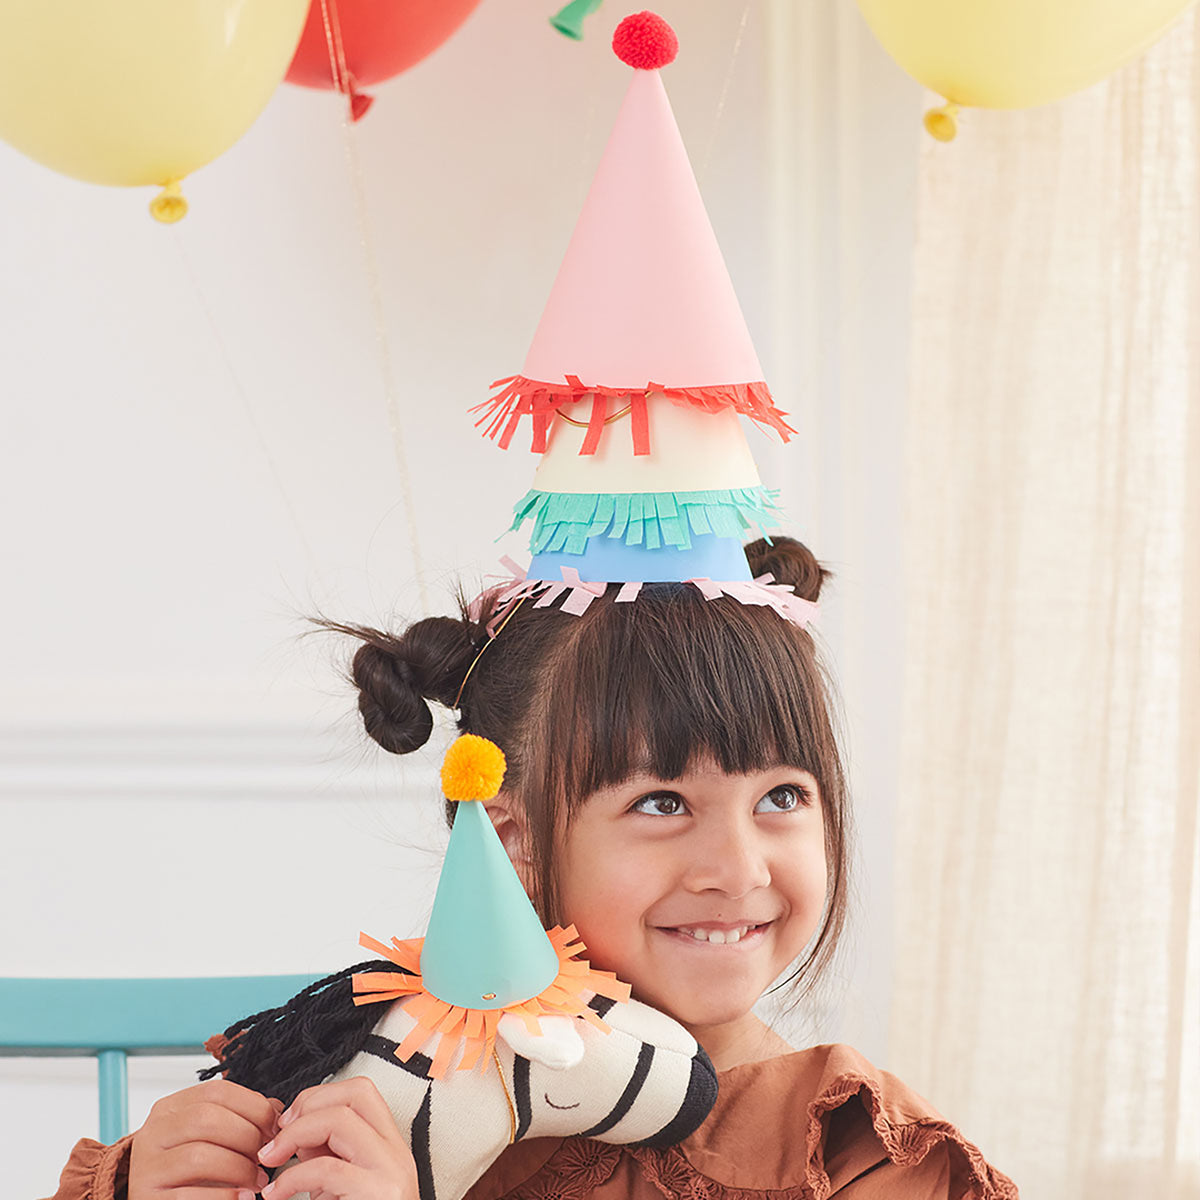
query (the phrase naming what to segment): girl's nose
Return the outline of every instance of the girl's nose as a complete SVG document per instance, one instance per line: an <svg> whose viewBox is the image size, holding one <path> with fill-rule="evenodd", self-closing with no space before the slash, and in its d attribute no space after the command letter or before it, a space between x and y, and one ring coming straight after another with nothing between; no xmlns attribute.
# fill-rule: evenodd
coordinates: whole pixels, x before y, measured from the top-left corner
<svg viewBox="0 0 1200 1200"><path fill-rule="evenodd" d="M686 886L693 891L719 891L733 899L738 899L755 890L770 885L771 877L767 855L760 839L753 830L722 828L703 840L693 843L685 880Z"/></svg>

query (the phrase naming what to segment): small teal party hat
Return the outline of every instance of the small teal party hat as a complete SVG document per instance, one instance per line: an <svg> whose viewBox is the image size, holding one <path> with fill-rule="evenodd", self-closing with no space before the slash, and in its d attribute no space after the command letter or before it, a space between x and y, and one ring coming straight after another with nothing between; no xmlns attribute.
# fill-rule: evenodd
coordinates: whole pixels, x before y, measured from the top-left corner
<svg viewBox="0 0 1200 1200"><path fill-rule="evenodd" d="M606 1030L607 1026L588 1006L593 993L624 1003L632 990L611 972L596 970L581 956L586 950L573 926L544 929L493 827L483 803L497 796L506 770L502 749L484 738L465 733L448 750L441 775L446 797L458 805L426 937L384 943L362 932L359 942L401 969L353 975L354 1004L401 1001L414 1026L394 1053L403 1062L420 1052L432 1055L427 1066L429 1078L443 1078L460 1047L457 1070L487 1069L504 1015L517 1015L536 1032L541 1016L578 1016Z"/></svg>
<svg viewBox="0 0 1200 1200"><path fill-rule="evenodd" d="M497 1009L525 1001L543 992L558 976L560 961L483 805L498 793L505 766L502 751L486 739L464 734L451 748L442 770L444 793L458 804L419 964L427 991L444 1002L464 1008Z"/></svg>

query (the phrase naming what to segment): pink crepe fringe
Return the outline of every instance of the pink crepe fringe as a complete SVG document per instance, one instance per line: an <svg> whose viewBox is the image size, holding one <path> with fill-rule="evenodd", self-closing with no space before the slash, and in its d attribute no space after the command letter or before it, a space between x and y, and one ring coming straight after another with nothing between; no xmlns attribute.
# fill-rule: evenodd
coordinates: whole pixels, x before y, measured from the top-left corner
<svg viewBox="0 0 1200 1200"><path fill-rule="evenodd" d="M649 453L648 434L645 424L644 399L652 393L661 393L676 404L714 413L729 408L777 431L785 443L796 431L784 421L786 414L777 408L764 381L672 388L649 381L643 389L618 388L585 384L576 376L566 376L563 383L551 383L515 376L496 381L490 386L501 390L469 411L482 413L475 425L484 427L485 437L498 438L500 447L508 449L522 416L533 418L533 452L545 452L549 419L562 406L592 395L593 405L588 434L580 453L594 453L607 412L607 401L611 398L627 399L635 405L635 453Z"/></svg>
<svg viewBox="0 0 1200 1200"><path fill-rule="evenodd" d="M492 638L514 604L529 597L538 596L534 608L548 607L565 595L560 609L573 615L582 615L596 597L603 596L609 584L602 582L582 581L574 568L562 566L562 581L527 580L519 565L506 555L500 562L511 573L499 583L486 589L470 603L469 612L471 619L477 621L488 611L487 634ZM749 581L733 581L723 582L700 578L683 581L696 587L708 601L725 595L745 605L770 607L782 617L802 628L815 623L819 615L819 605L795 595L792 585L776 584L772 574L767 573ZM621 584L616 599L618 603L636 601L643 585L634 581Z"/></svg>

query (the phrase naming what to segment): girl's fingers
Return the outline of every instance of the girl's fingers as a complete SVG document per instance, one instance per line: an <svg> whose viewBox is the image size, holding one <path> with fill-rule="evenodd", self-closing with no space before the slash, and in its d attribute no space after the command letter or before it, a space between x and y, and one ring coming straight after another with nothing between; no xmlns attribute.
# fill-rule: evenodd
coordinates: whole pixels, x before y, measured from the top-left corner
<svg viewBox="0 0 1200 1200"><path fill-rule="evenodd" d="M396 1139L386 1140L356 1111L345 1104L304 1113L281 1130L275 1139L259 1152L259 1162L272 1167L282 1164L295 1155L311 1162L312 1156L305 1151L327 1152L340 1159L368 1170L380 1170L397 1158Z"/></svg>
<svg viewBox="0 0 1200 1200"><path fill-rule="evenodd" d="M281 1133L300 1117L323 1109L344 1106L356 1112L368 1126L387 1142L403 1141L392 1114L373 1081L362 1076L319 1085L301 1092L279 1118L279 1128Z"/></svg>
<svg viewBox="0 0 1200 1200"><path fill-rule="evenodd" d="M255 1193L250 1189L195 1187L185 1187L171 1192L171 1200L253 1200Z"/></svg>
<svg viewBox="0 0 1200 1200"><path fill-rule="evenodd" d="M158 1144L164 1151L193 1142L205 1142L228 1148L252 1160L256 1158L259 1148L275 1134L274 1124L265 1131L240 1113L208 1099L188 1106L181 1119L173 1123L160 1134Z"/></svg>
<svg viewBox="0 0 1200 1200"><path fill-rule="evenodd" d="M186 1108L200 1104L212 1104L236 1114L260 1130L264 1140L270 1140L277 1128L280 1105L252 1090L223 1079L214 1079L173 1094L158 1103L166 1106L168 1111L179 1115Z"/></svg>
<svg viewBox="0 0 1200 1200"><path fill-rule="evenodd" d="M293 1166L284 1171L262 1191L263 1200L289 1200L298 1193L323 1194L348 1200L418 1200L415 1170L410 1174L395 1169L388 1173L367 1170L338 1158L318 1157Z"/></svg>
<svg viewBox="0 0 1200 1200"><path fill-rule="evenodd" d="M267 1182L267 1175L253 1157L240 1154L221 1146L205 1142L192 1142L161 1152L155 1171L155 1185L160 1188L184 1188L214 1184L257 1190Z"/></svg>

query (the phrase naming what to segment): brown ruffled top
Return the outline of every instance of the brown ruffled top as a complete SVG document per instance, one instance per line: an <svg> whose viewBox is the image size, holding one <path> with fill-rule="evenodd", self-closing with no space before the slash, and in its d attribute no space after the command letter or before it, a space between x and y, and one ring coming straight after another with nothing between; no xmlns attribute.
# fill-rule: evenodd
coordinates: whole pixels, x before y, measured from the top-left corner
<svg viewBox="0 0 1200 1200"><path fill-rule="evenodd" d="M1015 1184L986 1163L981 1153L923 1099L894 1076L877 1069L848 1045L823 1045L720 1072L718 1102L702 1126L681 1144L665 1150L620 1146L579 1138L527 1140L509 1147L468 1193L465 1200L660 1200L664 1197L692 1200L1019 1200Z"/></svg>
<svg viewBox="0 0 1200 1200"><path fill-rule="evenodd" d="M581 1138L533 1139L510 1146L468 1193L466 1200L675 1200L1002 1200L1018 1200L1017 1188L929 1104L890 1073L878 1070L848 1045L823 1045L720 1072L717 1105L699 1130L675 1148L657 1149L618 1146ZM86 1138L76 1145L52 1200L125 1200L130 1137L108 1148Z"/></svg>
<svg viewBox="0 0 1200 1200"><path fill-rule="evenodd" d="M61 1172L58 1189L50 1200L125 1200L132 1138L131 1133L109 1147L91 1139L81 1139L75 1146L67 1163Z"/></svg>

